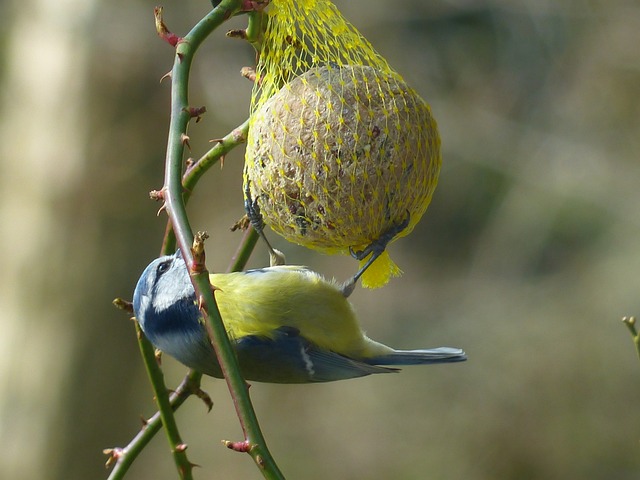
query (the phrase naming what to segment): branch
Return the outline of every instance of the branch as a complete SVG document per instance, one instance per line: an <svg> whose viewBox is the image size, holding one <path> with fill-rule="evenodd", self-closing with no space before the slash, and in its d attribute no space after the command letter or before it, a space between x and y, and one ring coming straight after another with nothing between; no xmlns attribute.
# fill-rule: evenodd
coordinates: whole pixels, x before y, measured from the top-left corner
<svg viewBox="0 0 640 480"><path fill-rule="evenodd" d="M233 0L223 0L214 10L200 21L176 46L176 55L172 72L171 113L165 170L164 195L165 207L190 274L202 312L207 318L205 324L232 397L246 441L251 446L247 450L266 478L284 478L268 450L248 394L247 384L241 376L236 357L218 310L204 262L204 252L197 238L195 243L186 212L182 186L182 171L185 146L188 142L187 129L190 118L188 96L188 84L191 65L198 47L211 32L229 17L241 11L264 6L266 2L252 2Z"/></svg>
<svg viewBox="0 0 640 480"><path fill-rule="evenodd" d="M184 146L188 145L187 126L191 118L198 118L207 110L203 107L188 107L188 81L191 62L198 47L207 36L224 21L238 12L247 10L247 1L227 0L217 7L199 22L187 36L183 38L171 33L162 19L162 9L156 8L154 13L158 35L176 48L176 56L172 73L167 75L173 79L171 121L168 144L164 188L155 195L164 200L169 219L162 248L162 255L175 251L176 238L172 226L178 225L178 239L189 265L192 260L189 250L184 248L192 236L184 208L191 192L203 174L207 170L233 148L246 141L248 120L222 139L184 174L182 185L186 192L181 199L181 189L176 187L184 153ZM200 388L201 373L190 371L175 392L169 396L152 346L136 324L139 343L145 365L156 396L159 411L145 423L142 429L125 448L106 449L104 453L109 455L107 467L116 464L108 479L113 480L121 479L139 454L164 424L181 478L191 478L192 465L185 455L186 445L181 441L173 413L192 394L199 395L211 409L211 401ZM283 478L267 449L248 395L244 381L239 373L237 365L226 365L236 361L233 355L231 361L221 358L221 366L233 379L227 381L245 434L246 451L250 453L266 478ZM214 346L219 356L223 350L232 351L223 326L222 334L213 327L222 325L214 300L206 296L202 299L204 310L215 312L213 321L208 319ZM241 270L245 265L257 241L257 234L249 228L245 234L230 266L231 271ZM207 292L212 292L205 270L201 270L200 280L194 281L196 290L202 288ZM262 21L261 11L248 11L250 28ZM258 2L260 8L264 7L269 2ZM217 346L225 341L227 345Z"/></svg>
<svg viewBox="0 0 640 480"><path fill-rule="evenodd" d="M152 417L145 421L143 427L140 431L130 442L125 448L115 448L103 450L105 454L110 455L105 465L109 467L114 463L115 465L107 480L121 480L138 456L162 427L162 420L161 411L157 411ZM210 409L211 404L205 392L200 389L200 382L202 374L192 370L185 377L181 383L177 388L169 397L169 403L172 411L177 410L187 399L190 395L195 394L202 398ZM139 333L139 328L136 323L137 330ZM154 357L153 362L157 364Z"/></svg>
<svg viewBox="0 0 640 480"><path fill-rule="evenodd" d="M173 413L173 409L169 397L168 391L165 385L163 373L158 364L154 348L146 338L143 340L144 335L138 323L135 322L137 335L140 340L139 345L154 393L159 415L171 447L172 454L178 470L181 479L191 480L193 464L188 459L186 453L186 445L182 440Z"/></svg>
<svg viewBox="0 0 640 480"><path fill-rule="evenodd" d="M197 182L207 170L217 162L222 160L227 153L237 146L246 141L249 125L248 119L233 130L223 138L211 140L217 144L213 147L198 160L189 166L187 168L182 180L182 184L184 189L184 201L187 202Z"/></svg>

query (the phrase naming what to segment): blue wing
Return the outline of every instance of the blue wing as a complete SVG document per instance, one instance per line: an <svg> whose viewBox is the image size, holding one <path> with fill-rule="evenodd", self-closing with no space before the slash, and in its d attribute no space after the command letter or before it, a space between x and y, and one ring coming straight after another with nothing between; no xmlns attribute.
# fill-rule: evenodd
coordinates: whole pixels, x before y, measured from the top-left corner
<svg viewBox="0 0 640 480"><path fill-rule="evenodd" d="M242 371L247 380L276 383L296 383L325 382L360 377L376 373L388 373L397 371L397 369L377 366L351 359L330 351L321 349L300 335L298 330L292 327L283 326L272 333L272 338L260 336L247 336L238 340L235 345Z"/></svg>

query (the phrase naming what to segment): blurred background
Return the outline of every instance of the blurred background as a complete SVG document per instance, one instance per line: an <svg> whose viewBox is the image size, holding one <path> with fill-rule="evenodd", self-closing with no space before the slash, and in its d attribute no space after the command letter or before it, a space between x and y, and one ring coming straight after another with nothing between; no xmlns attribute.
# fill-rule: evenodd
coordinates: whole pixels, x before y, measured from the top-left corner
<svg viewBox="0 0 640 480"><path fill-rule="evenodd" d="M250 390L268 442L284 473L291 479L634 479L640 476L640 365L622 315L640 314L640 247L640 4L628 1L452 0L339 0L337 6L431 105L443 137L444 165L432 204L413 234L393 244L391 254L406 273L380 291L357 290L351 298L370 337L400 348L460 346L470 358L465 364L407 368L402 373L323 385L289 386L255 384ZM126 445L155 408L139 355L132 323L110 304L114 297L130 298L139 273L159 251L166 218L148 198L149 190L161 187L169 110L169 82L158 82L171 67L173 50L155 36L152 3L140 0L11 0L0 3L0 223L5 253L0 263L0 477L28 479L106 479L104 448ZM195 158L246 118L251 86L238 72L255 61L249 45L223 37L226 30L246 25L241 16L213 34L196 56L190 102L209 111L190 131ZM241 434L224 382L207 378L203 383L216 405L210 413L194 398L176 414L198 478L262 478L249 458L221 447L220 439L240 440ZM193 227L210 233L208 262L211 270L224 270L241 236L228 229L243 213L241 187L242 149L236 150L203 178L189 206ZM135 463L128 479L177 479L164 435L159 434ZM345 279L355 271L357 262L345 257L327 257L286 243L269 235L292 263L305 263L328 276ZM171 30L182 35L211 9L206 0L164 2L166 22ZM187 370L165 357L167 384L176 386ZM250 266L263 266L269 261L262 247L253 255Z"/></svg>

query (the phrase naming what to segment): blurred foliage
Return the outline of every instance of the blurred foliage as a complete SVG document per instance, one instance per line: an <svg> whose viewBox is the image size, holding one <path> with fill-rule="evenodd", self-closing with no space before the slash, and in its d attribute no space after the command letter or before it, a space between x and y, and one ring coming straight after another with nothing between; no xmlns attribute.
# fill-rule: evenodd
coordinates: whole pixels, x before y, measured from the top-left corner
<svg viewBox="0 0 640 480"><path fill-rule="evenodd" d="M619 318L638 312L640 146L640 5L623 1L502 1L342 0L336 4L413 87L430 102L443 136L443 171L432 204L413 234L390 247L405 275L378 292L356 290L352 299L370 336L399 347L460 346L470 355L467 364L407 369L396 375L323 385L293 386L254 385L250 391L274 456L289 478L380 479L384 478L507 479L631 479L639 476L640 370L632 342ZM171 66L172 50L155 36L150 2L82 0L61 2L56 8L66 13L84 8L77 18L39 15L46 7L34 0L0 5L0 80L3 84L0 173L3 196L0 205L28 205L38 197L23 185L46 165L63 160L71 145L83 153L70 180L47 179L47 223L8 223L3 209L3 238L10 240L23 231L39 236L38 248L26 251L19 277L2 273L0 289L16 288L25 313L0 316L4 340L0 360L0 440L12 446L0 452L0 472L19 478L105 478L103 448L126 444L140 426L138 418L153 413L151 394L139 359L132 325L109 303L114 296L130 296L140 271L159 250L165 219L146 193L161 186L169 111L169 84L158 80ZM38 70L39 51L56 42L21 32L24 19L73 24L86 55L85 70L72 73L82 90L77 96L78 125L45 145L48 155L32 154L42 107L11 89L11 53L29 39L21 64L46 80L54 72ZM227 39L220 30L196 56L191 102L208 107L203 121L190 127L194 157L246 118L251 86L239 76L240 68L255 61L249 45ZM250 459L222 448L218 440L241 438L224 382L207 380L204 384L216 404L210 414L194 399L177 414L191 459L202 466L200 477L259 478ZM241 172L243 153L236 151L202 181L191 202L192 225L213 235L208 244L210 269L224 270L240 236L227 228L242 215ZM353 259L322 256L288 244L270 235L292 263L305 263L329 276L345 279L356 269ZM131 471L131 478L176 478L164 438L159 435ZM208 1L165 3L165 19L173 32L185 32L208 11ZM165 357L167 383L176 385L186 369ZM253 267L267 264L262 248L252 258ZM17 122L19 111L29 105L28 121ZM41 424L39 411L51 412L52 421ZM242 28L245 19L235 18L228 28ZM15 245L31 245L31 237L21 236ZM19 253L10 241L7 256ZM37 344L38 331L50 335Z"/></svg>

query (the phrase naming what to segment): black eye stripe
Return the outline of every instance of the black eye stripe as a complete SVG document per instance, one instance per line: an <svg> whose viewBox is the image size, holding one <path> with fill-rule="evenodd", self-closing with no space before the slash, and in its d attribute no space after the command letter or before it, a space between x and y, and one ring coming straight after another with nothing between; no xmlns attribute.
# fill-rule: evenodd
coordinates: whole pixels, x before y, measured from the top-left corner
<svg viewBox="0 0 640 480"><path fill-rule="evenodd" d="M153 294L157 293L156 289L160 279L170 268L172 261L171 259L162 262L157 265L155 272L155 277L153 277L153 283L151 287Z"/></svg>

